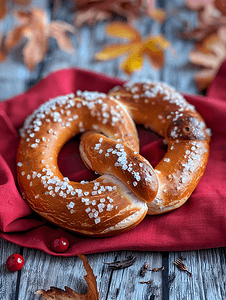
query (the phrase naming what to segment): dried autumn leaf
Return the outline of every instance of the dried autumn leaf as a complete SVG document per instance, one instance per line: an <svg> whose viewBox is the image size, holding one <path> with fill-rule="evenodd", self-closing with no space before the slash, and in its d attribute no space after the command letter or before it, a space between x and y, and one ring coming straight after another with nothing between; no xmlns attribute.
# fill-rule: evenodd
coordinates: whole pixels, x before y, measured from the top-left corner
<svg viewBox="0 0 226 300"><path fill-rule="evenodd" d="M221 26L218 30L218 36L222 42L224 42L226 45L226 26Z"/></svg>
<svg viewBox="0 0 226 300"><path fill-rule="evenodd" d="M114 59L122 55L126 55L126 57L119 67L128 74L141 69L143 65L144 56L146 55L152 63L153 67L158 69L162 67L164 62L164 50L169 47L170 43L161 35L157 36L152 36L142 39L139 33L135 28L130 25L119 22L112 22L107 27L106 32L113 37L122 38L127 39L128 43L122 44L114 44L105 46L101 51L95 54L95 59L102 60L107 60Z"/></svg>
<svg viewBox="0 0 226 300"><path fill-rule="evenodd" d="M195 52L198 56L199 57L192 55L191 58L192 56L192 61L193 63L205 66L215 66L214 63L216 59L216 57L219 59L223 60L225 56L226 52L226 47L224 42L216 35L212 35L202 41L202 43L197 44L196 49L191 52L193 53Z"/></svg>
<svg viewBox="0 0 226 300"><path fill-rule="evenodd" d="M76 18L74 23L76 27L80 27L85 24L89 25L87 26L92 26L96 23L98 22L102 22L111 18L111 14L107 12L98 10L99 9L94 8L90 8L89 10L77 13Z"/></svg>
<svg viewBox="0 0 226 300"><path fill-rule="evenodd" d="M50 25L50 36L56 39L59 47L62 51L65 51L69 53L73 53L74 51L73 43L72 42L67 33L70 32L73 34L75 34L76 30L72 25L62 21L52 21Z"/></svg>
<svg viewBox="0 0 226 300"><path fill-rule="evenodd" d="M166 15L165 11L163 9L159 8L156 7L156 1L154 0L145 0L146 2L146 6L148 15L157 22L162 23L165 21Z"/></svg>
<svg viewBox="0 0 226 300"><path fill-rule="evenodd" d="M216 71L213 69L205 69L203 70L198 72L194 77L195 82L198 89L198 90L202 91L207 89L212 81L216 75Z"/></svg>
<svg viewBox="0 0 226 300"><path fill-rule="evenodd" d="M225 51L226 39L225 31L226 25L226 18L223 16L217 17L216 12L216 7L213 8L214 0L202 1L199 2L191 0L187 0L187 4L191 6L189 8L201 11L202 15L199 14L199 26L189 32L189 30L184 32L184 38L192 38L199 42L196 45L194 50L192 50L189 56L191 63L204 67L203 69L195 74L194 79L196 83L199 90L203 90L207 88L215 76L219 68L226 57L226 49ZM206 14L205 16L204 11Z"/></svg>
<svg viewBox="0 0 226 300"><path fill-rule="evenodd" d="M160 8L155 8L157 9L152 10L149 12L149 16L156 21L160 23L163 23L164 22L166 18L166 14L164 10Z"/></svg>
<svg viewBox="0 0 226 300"><path fill-rule="evenodd" d="M46 14L44 10L40 8L34 8L31 10L26 12L20 11L15 12L15 16L18 20L21 23L6 34L5 47L9 51L13 48L25 38L27 39L27 42L23 49L23 53L24 61L29 70L32 71L34 70L35 66L43 60L48 50L49 44L49 38L51 37L55 38L59 47L62 51L73 52L73 46L71 41L67 34L70 32L75 34L75 30L74 26L62 21L54 21L50 23Z"/></svg>
<svg viewBox="0 0 226 300"><path fill-rule="evenodd" d="M215 1L213 0L198 0L200 1L194 0L186 0L185 2L188 7L192 10L199 10L204 9L202 8L208 5L210 5Z"/></svg>
<svg viewBox="0 0 226 300"><path fill-rule="evenodd" d="M4 18L6 14L7 10L6 6L7 2L7 0L0 0L0 20Z"/></svg>
<svg viewBox="0 0 226 300"><path fill-rule="evenodd" d="M6 59L6 53L3 49L2 42L2 34L0 34L0 62L1 62Z"/></svg>
<svg viewBox="0 0 226 300"><path fill-rule="evenodd" d="M224 0L213 0L214 2L215 7L224 15L226 16L226 4Z"/></svg>
<svg viewBox="0 0 226 300"><path fill-rule="evenodd" d="M197 1L193 0L186 0L186 4L191 10L195 10L198 11L200 21L205 23L206 24L211 24L215 21L216 17L217 13L216 7L214 5L214 0L201 0ZM219 16L219 15L217 16L218 18Z"/></svg>
<svg viewBox="0 0 226 300"><path fill-rule="evenodd" d="M20 5L26 6L26 5L30 4L31 1L29 0L14 0L14 3Z"/></svg>
<svg viewBox="0 0 226 300"><path fill-rule="evenodd" d="M196 45L195 49L191 51L189 55L190 61L194 64L205 67L195 75L194 79L197 84L198 88L202 90L208 88L209 85L214 78L220 67L226 57L226 44L216 35L211 35L202 42Z"/></svg>
<svg viewBox="0 0 226 300"><path fill-rule="evenodd" d="M5 16L7 12L7 0L0 0L0 20L5 17ZM29 4L30 4L30 0L14 0L14 2L13 0L14 4L18 5L25 6Z"/></svg>
<svg viewBox="0 0 226 300"><path fill-rule="evenodd" d="M96 1L90 0L74 0L76 3L76 10L77 10L75 22L75 26L81 26L85 24L92 25L99 21L104 21L102 20L110 19L116 15L123 17L128 21L130 21L135 18L136 18L144 11L143 2L142 0L133 0L135 1L127 0L94 0Z"/></svg>
<svg viewBox="0 0 226 300"><path fill-rule="evenodd" d="M190 39L194 39L198 41L201 41L210 35L216 33L221 26L226 25L226 16L222 15L218 8L216 6L216 1L212 0L202 0L198 1L194 0L186 0L186 5L192 10L198 11L198 25L194 28L189 28L189 26L185 26L182 33L181 37ZM219 1L219 3L222 2L222 3L225 1Z"/></svg>
<svg viewBox="0 0 226 300"><path fill-rule="evenodd" d="M226 19L225 22L220 23L222 24L217 23L209 24L202 23L197 27L193 29L192 29L187 26L185 26L181 34L180 35L181 38L190 39L192 39L196 41L196 42L200 42L206 38L210 35L215 34L219 29L221 25L226 24Z"/></svg>
<svg viewBox="0 0 226 300"><path fill-rule="evenodd" d="M86 277L85 275L84 277L88 285L88 290L86 294L81 294L77 293L73 290L68 287L65 287L65 290L60 289L55 287L51 287L50 289L46 291L42 289L35 292L35 294L40 294L44 300L99 300L99 296L97 288L96 277L95 275L94 277L93 271L89 264L84 255L78 255L82 260L87 273Z"/></svg>

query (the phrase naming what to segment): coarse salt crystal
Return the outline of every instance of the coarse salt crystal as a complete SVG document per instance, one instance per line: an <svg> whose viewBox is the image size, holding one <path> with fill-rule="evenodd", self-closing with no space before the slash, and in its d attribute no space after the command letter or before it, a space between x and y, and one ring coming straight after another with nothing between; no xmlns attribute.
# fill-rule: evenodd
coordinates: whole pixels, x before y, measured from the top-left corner
<svg viewBox="0 0 226 300"><path fill-rule="evenodd" d="M101 223L100 222L100 217L99 217L94 220L95 224Z"/></svg>
<svg viewBox="0 0 226 300"><path fill-rule="evenodd" d="M170 159L168 158L164 158L165 163L166 162L170 162Z"/></svg>

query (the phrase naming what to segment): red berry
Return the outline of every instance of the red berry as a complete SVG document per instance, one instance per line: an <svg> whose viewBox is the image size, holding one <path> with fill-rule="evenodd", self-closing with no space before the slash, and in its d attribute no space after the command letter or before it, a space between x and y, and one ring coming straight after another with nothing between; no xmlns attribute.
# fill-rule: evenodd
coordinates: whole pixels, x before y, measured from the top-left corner
<svg viewBox="0 0 226 300"><path fill-rule="evenodd" d="M54 252L58 252L61 253L66 251L69 247L69 241L64 237L60 237L56 238L56 239L52 241L51 246L51 247Z"/></svg>
<svg viewBox="0 0 226 300"><path fill-rule="evenodd" d="M23 257L19 254L11 254L13 255L9 256L6 262L6 267L7 267L9 271L16 271L21 270L24 265L25 261Z"/></svg>

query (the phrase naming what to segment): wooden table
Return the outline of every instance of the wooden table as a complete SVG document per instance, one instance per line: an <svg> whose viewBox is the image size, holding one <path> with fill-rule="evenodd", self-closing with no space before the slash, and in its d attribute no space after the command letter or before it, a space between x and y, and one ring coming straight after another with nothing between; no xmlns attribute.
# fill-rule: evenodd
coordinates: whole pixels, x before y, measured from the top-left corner
<svg viewBox="0 0 226 300"><path fill-rule="evenodd" d="M203 250L179 252L140 252L124 251L94 254L86 256L97 277L97 282L101 300L107 299L128 300L186 299L199 300L207 299L211 300L226 299L226 267L225 258L226 252L225 248ZM41 299L40 295L34 295L35 291L42 288L47 289L51 286L62 288L67 286L81 293L86 293L86 284L83 278L85 271L82 265L82 261L77 257L61 258L48 255L43 252L31 249L23 248L0 239L1 258L0 279L0 300L22 300ZM0 99L4 100L14 95L25 91L49 73L62 68L77 67L99 71L112 76L117 76L124 79L129 78L118 68L122 58L102 63L93 60L94 54L102 48L105 43L112 43L114 40L106 35L104 30L106 23L101 23L92 28L85 26L80 29L81 41L73 37L76 52L74 56L59 50L54 40L50 40L50 49L44 61L36 67L34 72L29 72L22 61L21 49L17 49L10 54L7 61L0 64ZM183 1L179 0L162 0L158 3L171 15L164 25L160 25L149 18L145 17L135 23L144 37L151 34L163 33L171 42L177 53L176 57L167 51L165 64L163 69L159 71L152 68L149 62L145 61L143 69L132 76L133 80L143 77L155 80L164 81L172 85L179 91L190 93L197 93L193 79L194 69L189 66L188 54L193 46L192 42L179 39L176 34L181 28L181 21L188 20L192 23L196 18L195 14L182 9ZM22 270L18 272L9 272L6 268L5 263L8 256L13 253L21 253L25 259L26 263ZM103 261L108 262L123 259L132 254L138 257L134 265L126 269L110 271ZM57 18L70 22L72 18L72 14L64 0L64 4L57 13ZM140 269L146 261L151 268L164 267L164 271L152 272L147 272L144 278L139 276ZM192 277L178 269L173 262L177 257L182 257L188 269L193 275ZM51 1L39 0L34 0L33 4L45 8L51 17ZM1 24L1 29L4 33L13 26L12 16L8 16ZM173 17L172 10L176 12L179 7L181 12ZM142 280L152 282L149 284L140 284Z"/></svg>

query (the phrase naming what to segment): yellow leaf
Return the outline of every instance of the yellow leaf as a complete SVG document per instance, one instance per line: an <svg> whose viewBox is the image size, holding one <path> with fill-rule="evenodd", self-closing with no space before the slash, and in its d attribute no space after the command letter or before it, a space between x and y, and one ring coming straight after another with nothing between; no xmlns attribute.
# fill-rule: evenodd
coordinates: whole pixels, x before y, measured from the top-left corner
<svg viewBox="0 0 226 300"><path fill-rule="evenodd" d="M164 65L164 52L163 50L168 47L169 47L169 43L165 38L160 35L159 36L148 38L147 38L145 43L144 44L144 53L148 55L148 56L151 61L154 68L159 69Z"/></svg>
<svg viewBox="0 0 226 300"><path fill-rule="evenodd" d="M128 44L121 44L105 46L100 52L96 53L95 58L99 60L107 60L116 58L124 54L128 54L126 58L121 65L120 68L128 74L129 74L142 68L143 64L143 56L144 54L148 55L152 63L155 68L161 68L164 62L164 54L163 50L170 46L169 41L165 39L162 35L151 37L147 37L143 41L137 31L132 27L123 23L116 22L109 25L108 29L108 33L115 37L126 37L130 40ZM129 29L122 32L122 28Z"/></svg>
<svg viewBox="0 0 226 300"><path fill-rule="evenodd" d="M95 54L95 59L100 60L108 60L116 58L128 52L132 49L134 45L137 45L137 43L133 43L135 44L121 44L105 46L101 51Z"/></svg>
<svg viewBox="0 0 226 300"><path fill-rule="evenodd" d="M152 47L156 48L161 49L165 49L169 47L170 46L170 42L161 35L156 35L158 36L153 36L149 37L144 40L144 44L148 46L146 47L151 47L153 46L151 45L156 45Z"/></svg>
<svg viewBox="0 0 226 300"><path fill-rule="evenodd" d="M133 49L132 53L124 60L120 66L120 68L128 74L130 74L129 75L135 71L137 71L141 69L143 65L142 49L142 45L141 45L135 50Z"/></svg>
<svg viewBox="0 0 226 300"><path fill-rule="evenodd" d="M152 64L154 68L159 69L164 65L165 58L164 57L164 49L166 49L170 44L162 35L158 35L158 36L146 38L143 49L144 54L148 54L147 55L151 61Z"/></svg>
<svg viewBox="0 0 226 300"><path fill-rule="evenodd" d="M138 31L133 27L126 23L118 22L111 22L106 28L106 32L109 36L117 38L124 38L133 41L141 41L141 37Z"/></svg>

